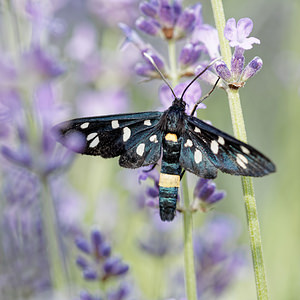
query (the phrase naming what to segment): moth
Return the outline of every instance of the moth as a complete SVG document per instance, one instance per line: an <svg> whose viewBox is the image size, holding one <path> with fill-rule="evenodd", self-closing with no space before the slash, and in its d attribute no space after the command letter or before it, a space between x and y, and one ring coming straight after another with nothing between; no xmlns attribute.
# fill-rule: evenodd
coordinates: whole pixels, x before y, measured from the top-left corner
<svg viewBox="0 0 300 300"><path fill-rule="evenodd" d="M159 184L159 206L161 221L173 221L175 214L180 182L184 169L200 177L211 179L216 178L218 170L234 175L259 177L275 172L275 165L268 158L251 146L239 140L193 116L196 109L195 106L191 115L185 113L186 104L182 97L188 88L203 72L203 70L186 88L179 99L163 76L163 78L171 89L174 96L173 104L164 112L155 111L80 118L67 121L57 125L54 129L59 135L58 141L65 145L68 135L77 132L84 136L85 146L77 152L82 154L100 156L104 158L119 157L119 163L121 167L134 169L145 166L156 165L162 154ZM200 104L199 100L196 105Z"/></svg>

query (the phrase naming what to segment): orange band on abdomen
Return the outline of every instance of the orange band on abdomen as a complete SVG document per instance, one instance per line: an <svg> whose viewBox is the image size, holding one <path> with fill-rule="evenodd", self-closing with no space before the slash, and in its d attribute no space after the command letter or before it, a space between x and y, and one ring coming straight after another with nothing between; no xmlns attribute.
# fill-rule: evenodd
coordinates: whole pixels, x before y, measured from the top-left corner
<svg viewBox="0 0 300 300"><path fill-rule="evenodd" d="M177 142L178 140L177 135L172 133L167 133L165 137L165 140L170 141Z"/></svg>

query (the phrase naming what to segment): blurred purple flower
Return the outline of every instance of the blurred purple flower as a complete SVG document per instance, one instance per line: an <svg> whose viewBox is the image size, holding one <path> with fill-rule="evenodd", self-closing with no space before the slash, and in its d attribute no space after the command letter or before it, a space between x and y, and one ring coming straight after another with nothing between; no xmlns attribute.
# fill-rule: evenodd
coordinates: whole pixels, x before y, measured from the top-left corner
<svg viewBox="0 0 300 300"><path fill-rule="evenodd" d="M197 183L194 190L194 200L191 205L192 209L195 210L200 210L204 212L205 212L209 209L217 202L218 202L223 199L226 195L225 191L220 191L216 190L216 186L214 182L213 181L208 179L200 178L197 182Z"/></svg>
<svg viewBox="0 0 300 300"><path fill-rule="evenodd" d="M204 49L204 46L198 43L192 43L190 42L183 47L180 53L179 60L180 65L183 70L189 66L193 66L198 60L200 56Z"/></svg>
<svg viewBox="0 0 300 300"><path fill-rule="evenodd" d="M158 212L151 216L149 224L145 225L145 228L142 229L143 237L139 239L138 243L141 249L146 253L150 255L158 258L162 258L170 254L178 253L181 249L181 244L177 241L172 233L177 231L180 221L177 217L172 223L168 223L161 221Z"/></svg>
<svg viewBox="0 0 300 300"><path fill-rule="evenodd" d="M3 298L17 298L25 294L29 297L34 297L37 293L44 292L50 289L51 285L45 240L42 229L38 206L41 187L38 178L33 174L22 168L14 167L2 161L2 198L1 221L2 233L0 243L1 253L0 292Z"/></svg>
<svg viewBox="0 0 300 300"><path fill-rule="evenodd" d="M206 82L210 85L213 86L216 82L218 78L218 77L215 73L210 70L211 68L209 69L207 70L199 77L200 79ZM203 71L206 68L207 64L200 64L202 65L198 65L195 70L195 75L197 75ZM228 87L222 81L218 83L218 87L226 89L224 88Z"/></svg>
<svg viewBox="0 0 300 300"><path fill-rule="evenodd" d="M147 185L145 190L142 195L141 199L139 199L142 203L141 207L148 206L148 207L155 208L158 213L159 201L159 184L158 186L159 180L159 174L158 169L154 168L150 171L149 172L149 167L144 167L146 168L142 168L139 170L138 179L139 183L148 179L148 178L154 183L150 185Z"/></svg>
<svg viewBox="0 0 300 300"><path fill-rule="evenodd" d="M68 0L56 0L51 2L51 5L44 1L37 1L28 0L24 1L17 1L15 5L18 10L23 14L24 12L32 24L32 33L31 44L39 45L41 41L45 35L54 33L55 34L63 29L59 24L58 26L59 21L54 17L55 12L59 10L66 4Z"/></svg>
<svg viewBox="0 0 300 300"><path fill-rule="evenodd" d="M58 153L56 150L56 144L51 127L53 124L53 120L59 117L60 112L54 102L52 87L46 84L38 89L36 95L33 108L34 126L36 126L37 137L39 142L34 145L37 149L33 150L30 138L28 139L30 127L26 120L22 119L16 119L13 125L18 134L19 145L18 147L12 146L1 146L1 152L2 156L15 164L20 165L34 171L43 176L46 176L69 165L73 159L74 155L71 151L64 149ZM69 141L71 147L74 143L77 147L81 145L81 139L77 136L72 136ZM23 107L19 106L16 110L15 114L22 115Z"/></svg>
<svg viewBox="0 0 300 300"><path fill-rule="evenodd" d="M49 79L53 79L59 76L64 73L65 69L52 55L48 53L43 49L38 46L34 46L34 47L24 54L22 58L22 77L26 78L29 74L33 80L45 81ZM28 74L28 70L30 71Z"/></svg>
<svg viewBox="0 0 300 300"><path fill-rule="evenodd" d="M224 30L224 35L229 42L229 43L231 47L238 47L247 50L251 49L253 47L252 44L257 43L255 44L260 44L260 40L256 38L252 37L248 37L251 32L253 28L253 23L251 19L249 18L243 18L239 20L237 24L234 18L231 18L227 20Z"/></svg>
<svg viewBox="0 0 300 300"><path fill-rule="evenodd" d="M126 41L123 45L123 47L130 43L134 44L139 50L142 55L144 62L142 63L138 63L135 68L136 73L141 76L152 78L160 78L160 76L157 72L152 64L144 55L146 53L152 58L155 63L162 73L166 73L164 60L159 53L155 51L151 45L144 43L144 42L135 31L125 24L121 23L119 25L123 32L126 37Z"/></svg>
<svg viewBox="0 0 300 300"><path fill-rule="evenodd" d="M204 225L196 230L193 237L195 270L196 275L197 299L223 299L226 294L226 289L230 288L231 285L235 284L242 275L244 268L248 266L248 258L243 246L238 245L238 240L241 230L241 226L238 220L226 215L219 214L215 214L205 221ZM177 299L185 299L178 296L185 294L183 272L179 272L171 279L172 285L172 295L177 295Z"/></svg>
<svg viewBox="0 0 300 300"><path fill-rule="evenodd" d="M126 112L128 110L129 100L128 95L122 90L118 88L111 87L103 91L90 91L88 90L79 94L76 100L77 104L77 111L79 116L90 116L101 115Z"/></svg>
<svg viewBox="0 0 300 300"><path fill-rule="evenodd" d="M105 22L109 26L114 26L120 22L125 22L132 25L134 19L138 16L138 0L113 0L109 1L101 0L88 0L87 3L89 9L91 13L99 17L100 22Z"/></svg>
<svg viewBox="0 0 300 300"><path fill-rule="evenodd" d="M156 35L161 34L160 28L160 24L154 19L147 19L143 17L139 17L136 21L136 27L140 30L148 34L149 35Z"/></svg>
<svg viewBox="0 0 300 300"><path fill-rule="evenodd" d="M123 300L127 298L127 296L129 296L132 289L132 287L125 283L121 283L119 287L114 291L108 292L107 297L108 300Z"/></svg>
<svg viewBox="0 0 300 300"><path fill-rule="evenodd" d="M172 2L167 0L153 0L149 1L145 1L140 4L140 9L145 16L140 18L136 22L136 27L140 30L147 34L152 35L158 35L166 39L173 39L177 40L184 37L192 32L199 18L201 18L201 5L197 4L183 9L181 2L177 0Z"/></svg>
<svg viewBox="0 0 300 300"><path fill-rule="evenodd" d="M187 91L184 96L184 100L187 104L186 109L186 114L190 114L195 104L201 97L202 91L199 83L198 82L194 82ZM172 93L169 88L165 85L163 85L160 90L160 100L163 106L164 110L170 107L171 104L174 99L174 97ZM177 97L180 98L182 93L186 87L190 82L186 82L184 83L178 84L174 89L174 91ZM204 109L206 108L205 104L201 103L198 107L197 109Z"/></svg>
<svg viewBox="0 0 300 300"><path fill-rule="evenodd" d="M75 243L78 249L90 258L88 260L81 256L78 256L76 263L81 269L83 273L83 277L87 280L98 280L105 281L110 278L117 277L127 273L129 266L123 263L121 259L116 257L111 256L111 247L107 243L104 238L101 232L97 230L92 230L91 232L90 241L89 241L82 237L78 237L75 239Z"/></svg>
<svg viewBox="0 0 300 300"><path fill-rule="evenodd" d="M73 31L72 36L66 48L66 51L71 58L78 61L84 61L90 57L95 51L98 51L97 46L97 41L95 28L91 24L87 23L83 23L76 26Z"/></svg>
<svg viewBox="0 0 300 300"><path fill-rule="evenodd" d="M207 24L200 24L200 25L196 27L193 33L191 38L191 42L195 44L200 43L204 45L205 47L206 53L208 53L211 59L216 59L214 58L220 57L219 48L219 41L218 34L217 30L213 27Z"/></svg>
<svg viewBox="0 0 300 300"><path fill-rule="evenodd" d="M85 291L81 291L80 294L80 300L103 300L103 298L96 296L94 296L89 293Z"/></svg>
<svg viewBox="0 0 300 300"><path fill-rule="evenodd" d="M221 215L217 215L206 222L202 229L200 234L195 235L194 240L196 277L197 283L198 297L200 298L206 295L210 295L210 298L215 299L223 294L226 288L235 281L242 267L246 266L246 259L241 247L236 246L236 241L239 235L239 225L236 220Z"/></svg>

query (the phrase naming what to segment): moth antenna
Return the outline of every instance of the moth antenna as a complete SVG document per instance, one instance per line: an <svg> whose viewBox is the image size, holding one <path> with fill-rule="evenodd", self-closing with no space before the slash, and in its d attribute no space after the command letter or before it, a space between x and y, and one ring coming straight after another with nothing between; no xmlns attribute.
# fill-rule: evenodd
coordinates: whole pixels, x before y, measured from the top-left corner
<svg viewBox="0 0 300 300"><path fill-rule="evenodd" d="M176 99L177 97L170 84L167 80L163 74L159 69L153 59L148 53L144 52L143 54L150 62L154 67L163 80L167 85L171 91L175 98Z"/></svg>
<svg viewBox="0 0 300 300"><path fill-rule="evenodd" d="M217 58L212 61L197 75L187 86L184 90L182 94L180 99L183 99L184 94L185 94L188 89L202 74L208 69L217 61L221 59L221 57L219 57Z"/></svg>

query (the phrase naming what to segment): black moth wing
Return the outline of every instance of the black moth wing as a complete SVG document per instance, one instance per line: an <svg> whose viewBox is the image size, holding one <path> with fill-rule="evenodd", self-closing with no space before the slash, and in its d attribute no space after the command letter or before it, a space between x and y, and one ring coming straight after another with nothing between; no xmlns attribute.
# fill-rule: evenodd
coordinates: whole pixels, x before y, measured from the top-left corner
<svg viewBox="0 0 300 300"><path fill-rule="evenodd" d="M157 128L162 112L142 112L140 113L123 114L95 117L81 118L75 119L61 123L54 127L55 132L59 135L58 141L67 146L67 137L73 133L79 133L84 136L85 144L83 148L76 152L88 155L98 155L104 158L109 158L121 156L119 162L121 166L129 168L135 168L156 163L159 159L161 154L161 140L162 136L161 131Z"/></svg>
<svg viewBox="0 0 300 300"><path fill-rule="evenodd" d="M192 116L187 116L186 123L186 130L183 138L180 159L181 166L191 172L205 178L215 178L217 169L230 174L235 175L259 177L263 176L275 171L275 165L266 157L261 153L249 145L240 141L210 125ZM206 167L207 171L202 170Z"/></svg>

